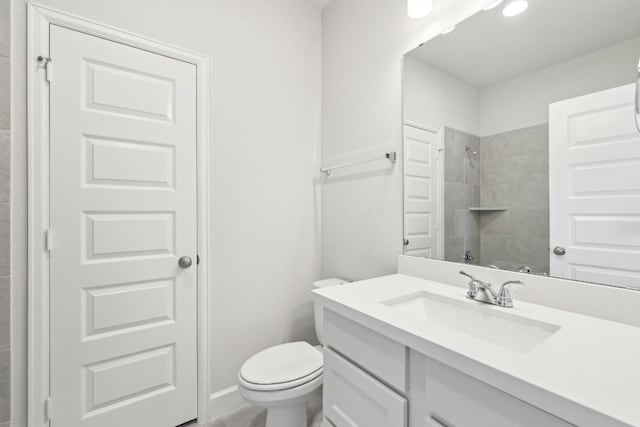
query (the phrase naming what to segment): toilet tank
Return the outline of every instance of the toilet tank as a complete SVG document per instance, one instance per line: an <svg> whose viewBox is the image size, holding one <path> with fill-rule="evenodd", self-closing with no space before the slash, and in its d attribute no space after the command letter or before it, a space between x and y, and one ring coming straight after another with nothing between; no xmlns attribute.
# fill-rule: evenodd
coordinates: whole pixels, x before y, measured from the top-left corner
<svg viewBox="0 0 640 427"><path fill-rule="evenodd" d="M316 334L319 342L324 345L323 336L323 314L322 305L318 303L314 303L314 314ZM313 289L317 289L341 285L348 283L348 281L343 279L337 278L326 279L317 281L313 283Z"/></svg>

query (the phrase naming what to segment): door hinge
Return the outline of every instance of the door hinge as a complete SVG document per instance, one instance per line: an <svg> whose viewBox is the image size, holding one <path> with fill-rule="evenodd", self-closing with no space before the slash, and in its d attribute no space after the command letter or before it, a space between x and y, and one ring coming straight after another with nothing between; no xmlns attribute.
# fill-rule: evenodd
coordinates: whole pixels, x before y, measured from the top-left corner
<svg viewBox="0 0 640 427"><path fill-rule="evenodd" d="M51 397L48 397L45 401L44 403L45 417L47 421L51 420L53 415L52 410L52 401Z"/></svg>
<svg viewBox="0 0 640 427"><path fill-rule="evenodd" d="M51 229L47 229L45 233L45 242L46 250L48 251L52 251L53 249L53 233Z"/></svg>
<svg viewBox="0 0 640 427"><path fill-rule="evenodd" d="M51 82L52 72L51 64L52 60L50 57L38 56L37 61L41 64L44 69L45 73L45 77L46 81L50 83Z"/></svg>

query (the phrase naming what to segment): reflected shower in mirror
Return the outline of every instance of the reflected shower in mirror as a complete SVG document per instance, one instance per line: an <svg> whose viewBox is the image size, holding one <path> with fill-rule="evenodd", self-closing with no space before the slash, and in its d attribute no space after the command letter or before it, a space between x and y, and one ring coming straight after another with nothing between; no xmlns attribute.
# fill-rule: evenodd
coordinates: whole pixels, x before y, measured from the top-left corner
<svg viewBox="0 0 640 427"><path fill-rule="evenodd" d="M640 136L636 121L636 98L640 51L640 3L636 0L535 0L518 16L505 16L501 7L482 11L457 26L454 31L436 37L404 56L404 132L403 153L404 189L404 253L410 255L630 288L640 290Z"/></svg>

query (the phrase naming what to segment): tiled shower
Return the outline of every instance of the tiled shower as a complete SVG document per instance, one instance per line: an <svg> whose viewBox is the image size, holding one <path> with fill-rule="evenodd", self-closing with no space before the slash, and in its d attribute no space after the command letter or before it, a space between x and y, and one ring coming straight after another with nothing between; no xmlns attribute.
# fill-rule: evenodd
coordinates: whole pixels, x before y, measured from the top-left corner
<svg viewBox="0 0 640 427"><path fill-rule="evenodd" d="M528 267L535 273L549 273L549 183L548 124L535 126L484 137L480 137L449 128L445 128L445 260L464 263L465 254L468 250L473 258L472 263L485 266L492 265L512 270ZM474 211L469 208L487 209Z"/></svg>
<svg viewBox="0 0 640 427"><path fill-rule="evenodd" d="M0 427L8 426L10 417L10 253L10 149L10 0L0 0Z"/></svg>

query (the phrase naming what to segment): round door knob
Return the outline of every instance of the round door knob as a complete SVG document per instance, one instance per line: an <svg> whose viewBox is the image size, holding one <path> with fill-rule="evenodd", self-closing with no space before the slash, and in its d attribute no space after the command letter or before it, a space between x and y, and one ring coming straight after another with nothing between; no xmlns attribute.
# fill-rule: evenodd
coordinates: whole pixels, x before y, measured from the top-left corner
<svg viewBox="0 0 640 427"><path fill-rule="evenodd" d="M404 239L403 242L404 246L408 246L410 243L409 239Z"/></svg>
<svg viewBox="0 0 640 427"><path fill-rule="evenodd" d="M558 256L564 256L566 253L566 249L563 247L558 246L553 249L553 253Z"/></svg>
<svg viewBox="0 0 640 427"><path fill-rule="evenodd" d="M193 262L192 261L191 257L187 256L184 256L180 258L178 263L181 268L185 269L191 267Z"/></svg>

